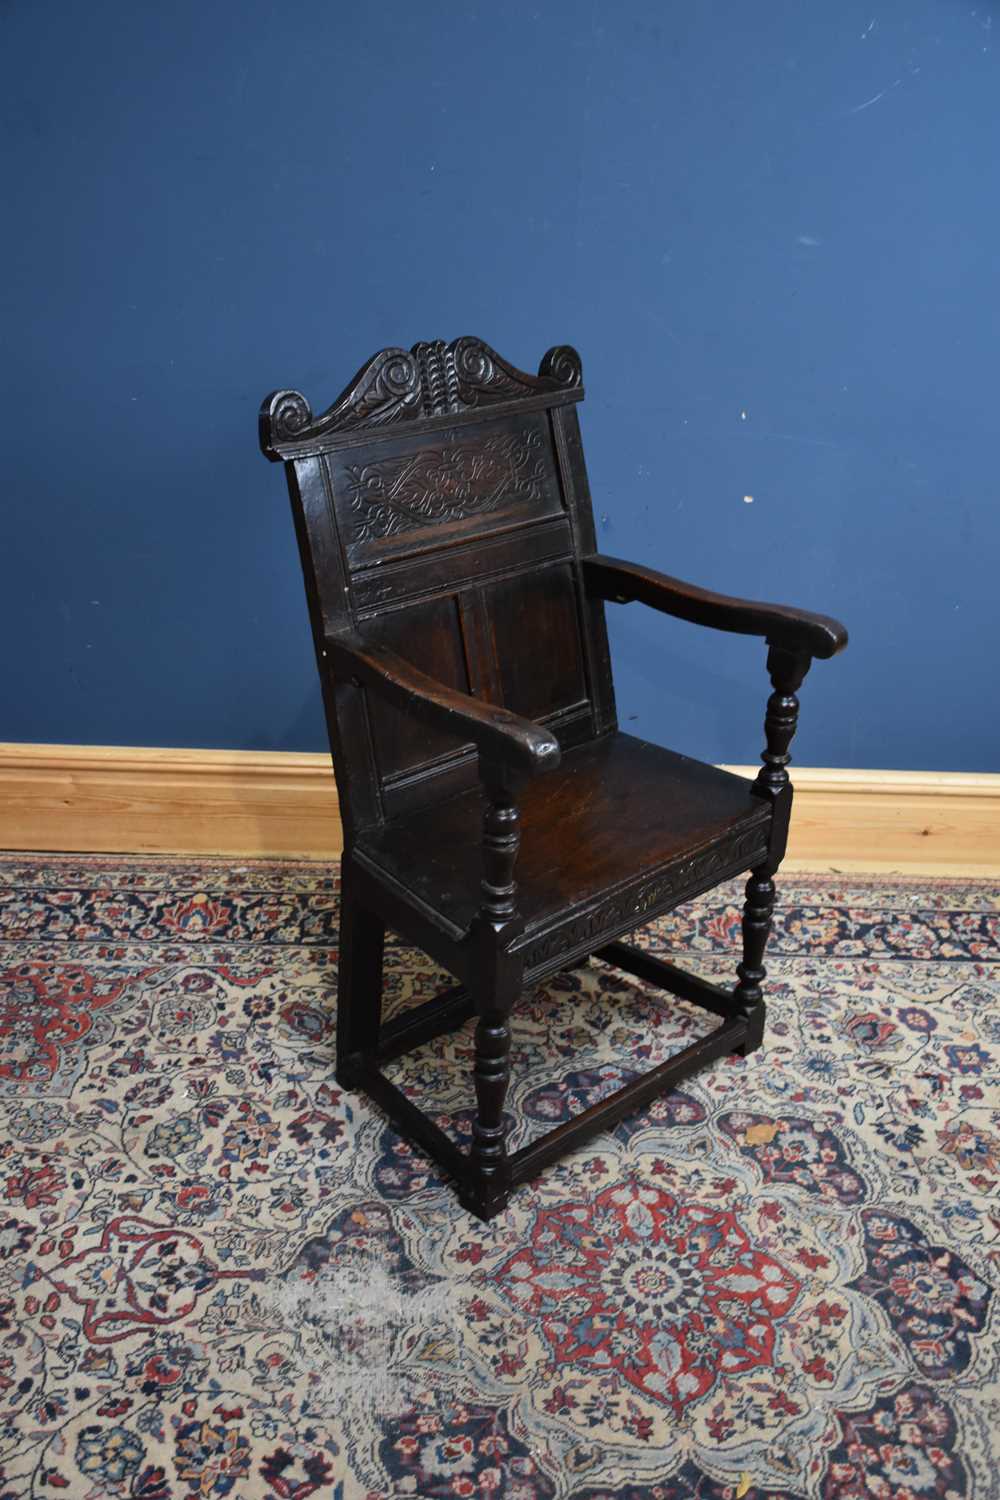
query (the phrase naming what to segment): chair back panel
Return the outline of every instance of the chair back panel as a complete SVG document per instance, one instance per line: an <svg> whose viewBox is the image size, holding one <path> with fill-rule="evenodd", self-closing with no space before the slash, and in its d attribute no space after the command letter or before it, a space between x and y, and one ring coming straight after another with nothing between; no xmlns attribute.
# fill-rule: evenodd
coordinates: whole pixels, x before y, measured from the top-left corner
<svg viewBox="0 0 1000 1500"><path fill-rule="evenodd" d="M374 357L330 411L315 419L298 393L278 392L261 409L264 452L286 462L331 729L346 830L453 793L475 780L475 751L459 739L427 727L363 689L333 683L321 657L325 632L349 626L446 684L549 726L567 746L614 727L602 607L583 597L578 560L595 548L574 404L582 395L578 362L569 350L551 351L536 378L514 369L478 340L459 340L453 345L423 345ZM385 360L395 358L394 381L385 380ZM397 397L405 378L414 387L408 400ZM433 369L445 372L435 389Z"/></svg>
<svg viewBox="0 0 1000 1500"><path fill-rule="evenodd" d="M338 523L348 565L352 571L378 566L391 559L417 555L469 539L478 539L511 526L561 514L562 502L545 412L528 413L409 437L385 438L331 455L329 462Z"/></svg>

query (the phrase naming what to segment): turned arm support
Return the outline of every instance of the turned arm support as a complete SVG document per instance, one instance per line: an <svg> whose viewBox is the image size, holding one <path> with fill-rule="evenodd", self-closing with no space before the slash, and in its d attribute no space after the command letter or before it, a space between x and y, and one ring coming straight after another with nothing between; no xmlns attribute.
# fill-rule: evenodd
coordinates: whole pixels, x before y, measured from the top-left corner
<svg viewBox="0 0 1000 1500"><path fill-rule="evenodd" d="M355 632L346 631L327 634L323 647L325 656L336 674L359 681L397 707L433 727L468 739L475 745L482 759L498 766L530 774L555 768L560 762L560 745L549 730L504 708L483 701L448 686L412 665L391 649L366 641Z"/></svg>
<svg viewBox="0 0 1000 1500"><path fill-rule="evenodd" d="M830 658L845 648L848 639L845 627L833 618L786 606L738 599L705 590L641 565L595 554L583 561L584 575L589 594L621 604L636 600L672 616L725 631L764 637L769 647L767 664L773 690L767 705L765 720L766 747L761 757L763 763L753 786L754 793L770 800L773 810L769 852L765 874L773 873L783 856L787 840L792 791L788 772L789 748L797 726L799 707L797 692L814 658Z"/></svg>
<svg viewBox="0 0 1000 1500"><path fill-rule="evenodd" d="M601 555L593 555L582 562L587 590L593 596L620 603L638 601L674 617L729 632L765 637L770 646L812 658L830 658L847 645L847 632L844 626L832 618L787 606L744 600L718 594L666 575L645 566Z"/></svg>

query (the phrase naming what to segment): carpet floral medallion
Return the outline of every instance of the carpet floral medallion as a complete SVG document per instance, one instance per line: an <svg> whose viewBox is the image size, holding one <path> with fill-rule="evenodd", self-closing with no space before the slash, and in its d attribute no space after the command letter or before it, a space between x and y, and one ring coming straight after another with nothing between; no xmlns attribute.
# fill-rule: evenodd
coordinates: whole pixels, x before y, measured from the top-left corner
<svg viewBox="0 0 1000 1500"><path fill-rule="evenodd" d="M788 876L783 880L769 966L770 1022L765 1047L748 1059L726 1059L540 1176L488 1227L467 1216L435 1168L401 1142L375 1106L338 1088L332 1074L338 883L321 864L6 856L0 876L0 1499L162 1500L488 1498L510 1500L993 1500L1000 1495L1000 891L960 881ZM568 1117L708 1029L712 1018L594 962L527 997L515 1017L509 1119L515 1145ZM649 927L642 940L716 981L732 975L738 951L740 892L735 884ZM392 1065L393 1077L459 1139L470 1134L470 1026ZM426 958L392 945L387 964L388 1012L429 997L443 982Z"/></svg>

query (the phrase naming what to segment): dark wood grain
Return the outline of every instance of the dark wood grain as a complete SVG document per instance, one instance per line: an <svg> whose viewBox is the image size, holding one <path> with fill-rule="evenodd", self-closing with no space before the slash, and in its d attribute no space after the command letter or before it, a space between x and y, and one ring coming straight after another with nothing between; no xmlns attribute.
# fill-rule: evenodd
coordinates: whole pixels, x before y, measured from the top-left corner
<svg viewBox="0 0 1000 1500"><path fill-rule="evenodd" d="M774 645L819 658L829 658L846 647L847 629L833 618L782 605L731 598L676 579L645 566L598 554L584 559L584 572L589 592L599 597L619 603L639 601L664 613L695 623L725 631L762 637Z"/></svg>
<svg viewBox="0 0 1000 1500"><path fill-rule="evenodd" d="M464 986L456 986L408 1010L382 1025L376 1049L379 1062L385 1062L413 1050L439 1035L455 1029L468 1019L474 1012L474 1001Z"/></svg>
<svg viewBox="0 0 1000 1500"><path fill-rule="evenodd" d="M738 1049L745 1033L744 1023L738 1019L727 1021L707 1035L689 1044L674 1056L585 1110L578 1116L563 1123L514 1153L510 1159L512 1185L530 1180L546 1166L589 1139L598 1131L612 1127L712 1061Z"/></svg>
<svg viewBox="0 0 1000 1500"><path fill-rule="evenodd" d="M518 369L477 338L384 349L365 363L334 402L317 417L298 391L276 390L261 407L259 437L265 455L286 469L345 830L336 1073L343 1086L365 1088L403 1132L455 1178L462 1203L483 1219L502 1213L514 1184L728 1050L750 1053L764 1036L763 958L793 799L788 767L802 681L813 658L832 656L847 643L844 628L825 616L717 595L641 566L599 555L576 406L583 394L580 359L568 345L549 350L534 376ZM723 1018L723 1026L581 1115L511 1156L504 1124L516 1003L524 989L591 954ZM633 599L685 620L766 639L771 685L760 774L750 782L618 731L604 605ZM726 878L750 871L736 986L723 990L621 941L630 931ZM475 1015L472 1144L467 1154L382 1074L378 1065ZM382 951L386 926L424 950L459 982L453 990L381 1025Z"/></svg>
<svg viewBox="0 0 1000 1500"><path fill-rule="evenodd" d="M676 861L742 832L761 831L757 847L766 848L771 810L752 791L752 782L618 732L566 752L558 769L523 784L520 790L521 847L517 862L518 906L529 933L543 930L621 888L634 886L637 875L648 881ZM415 882L427 901L457 928L468 929L479 907L481 794L474 788L439 805L424 808L362 834L358 846L389 875L403 883Z"/></svg>
<svg viewBox="0 0 1000 1500"><path fill-rule="evenodd" d="M560 746L554 734L500 706L486 703L416 668L398 653L346 631L325 636L325 650L333 669L371 687L378 696L407 711L412 717L452 734L468 738L484 753L532 773L553 768L559 764Z"/></svg>
<svg viewBox="0 0 1000 1500"><path fill-rule="evenodd" d="M692 975L670 963L633 946L620 942L613 942L596 950L593 956L640 979L696 1004L700 1007L727 1020L737 1017L739 1009L732 992Z"/></svg>

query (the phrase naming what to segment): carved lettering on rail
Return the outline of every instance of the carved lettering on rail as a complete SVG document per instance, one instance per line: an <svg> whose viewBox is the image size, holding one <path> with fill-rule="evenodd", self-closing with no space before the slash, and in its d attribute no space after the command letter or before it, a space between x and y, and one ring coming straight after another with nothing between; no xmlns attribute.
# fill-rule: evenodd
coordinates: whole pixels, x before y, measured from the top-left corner
<svg viewBox="0 0 1000 1500"><path fill-rule="evenodd" d="M734 866L745 868L766 854L767 839L766 830L756 828L743 832L721 845L680 861L655 877L612 898L573 921L536 940L525 952L525 967L529 970L605 934L641 925L645 918L667 902L705 879Z"/></svg>

